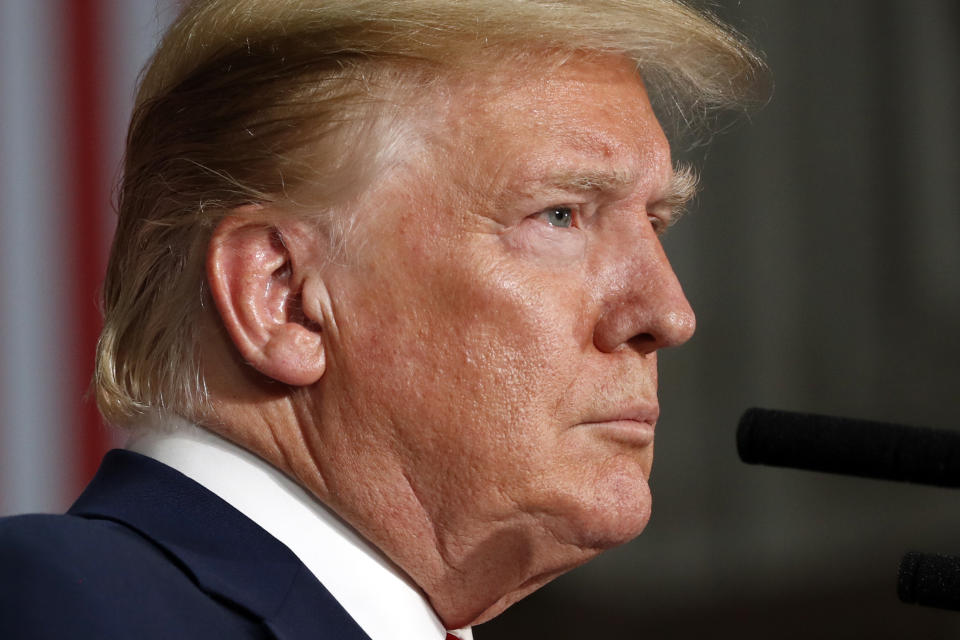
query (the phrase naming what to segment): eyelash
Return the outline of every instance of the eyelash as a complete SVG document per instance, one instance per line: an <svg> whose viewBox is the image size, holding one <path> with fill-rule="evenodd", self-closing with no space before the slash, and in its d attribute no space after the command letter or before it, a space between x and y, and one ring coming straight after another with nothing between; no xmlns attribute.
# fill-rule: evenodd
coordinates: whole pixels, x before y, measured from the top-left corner
<svg viewBox="0 0 960 640"><path fill-rule="evenodd" d="M570 228L576 226L576 208L569 205L554 205L543 209L536 214L535 217L542 217L551 226L557 228ZM663 236L667 231L671 225L658 216L652 215L647 215L654 232L658 236ZM567 225L553 224L550 220L548 216L555 212L564 212L566 216Z"/></svg>

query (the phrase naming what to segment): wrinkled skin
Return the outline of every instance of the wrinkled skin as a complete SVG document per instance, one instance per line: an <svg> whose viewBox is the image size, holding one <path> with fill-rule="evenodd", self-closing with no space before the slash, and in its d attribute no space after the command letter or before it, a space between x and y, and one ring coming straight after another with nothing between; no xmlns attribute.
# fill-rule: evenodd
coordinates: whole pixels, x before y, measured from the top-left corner
<svg viewBox="0 0 960 640"><path fill-rule="evenodd" d="M424 145L411 160L368 194L350 259L330 263L309 253L324 240L292 233L286 243L304 313L316 325L323 352L323 374L294 399L262 413L275 441L268 448L233 434L305 484L401 567L424 591L448 628L488 619L559 574L642 532L652 509L648 485L657 413L656 350L685 342L693 332L694 317L659 242L658 233L669 221L672 171L669 148L638 75L620 59L596 59L513 76L483 78L455 86L441 98L443 119L424 124ZM222 403L220 416L244 416L253 414ZM278 366L300 366L290 356Z"/></svg>

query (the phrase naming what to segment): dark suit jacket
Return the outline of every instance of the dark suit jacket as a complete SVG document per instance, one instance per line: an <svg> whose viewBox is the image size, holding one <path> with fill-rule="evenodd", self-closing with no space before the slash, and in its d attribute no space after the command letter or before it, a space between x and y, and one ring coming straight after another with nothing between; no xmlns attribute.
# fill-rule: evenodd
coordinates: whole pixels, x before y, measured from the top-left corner
<svg viewBox="0 0 960 640"><path fill-rule="evenodd" d="M114 450L107 454L95 478L66 515L29 515L0 519L0 638L194 639L247 638L366 640L370 639L287 547L210 491L168 466L133 452Z"/></svg>

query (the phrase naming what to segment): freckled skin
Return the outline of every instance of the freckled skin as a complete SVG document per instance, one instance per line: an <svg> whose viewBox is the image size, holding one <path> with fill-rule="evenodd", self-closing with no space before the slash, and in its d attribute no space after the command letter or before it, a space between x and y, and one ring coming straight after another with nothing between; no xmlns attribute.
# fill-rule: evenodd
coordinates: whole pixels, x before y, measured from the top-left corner
<svg viewBox="0 0 960 640"><path fill-rule="evenodd" d="M481 77L450 87L443 108L423 128L425 151L365 196L358 237L345 261L293 263L307 313L318 307L326 366L318 382L275 404L265 429L278 434L269 445L249 445L296 478L362 533L417 583L449 629L487 620L554 577L639 534L649 520L651 499L647 482L654 452L651 438L635 437L633 426L656 422L656 350L685 342L693 332L694 317L655 234L655 212L672 176L669 148L638 75L620 58L599 58ZM578 191L556 185L576 173L629 175L615 191ZM570 228L552 226L546 211L563 204L574 215ZM287 238L291 251L325 241ZM223 429L231 438L248 443L257 439ZM631 410L646 416L635 422L621 420ZM320 279L326 295L321 303L313 292Z"/></svg>

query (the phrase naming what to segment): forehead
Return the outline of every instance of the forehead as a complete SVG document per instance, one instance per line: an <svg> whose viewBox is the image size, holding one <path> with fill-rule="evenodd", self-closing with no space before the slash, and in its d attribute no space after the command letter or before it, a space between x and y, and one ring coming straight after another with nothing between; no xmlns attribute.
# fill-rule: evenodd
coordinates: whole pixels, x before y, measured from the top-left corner
<svg viewBox="0 0 960 640"><path fill-rule="evenodd" d="M585 59L570 58L560 63L526 61L513 69L474 76L451 91L446 126L440 129L449 142L448 151L466 151L461 154L452 153L446 158L462 157L467 168L502 182L522 182L544 176L587 175L591 170L643 180L647 187L669 178L672 173L669 146L652 108L643 83L630 60L612 56L593 56Z"/></svg>

